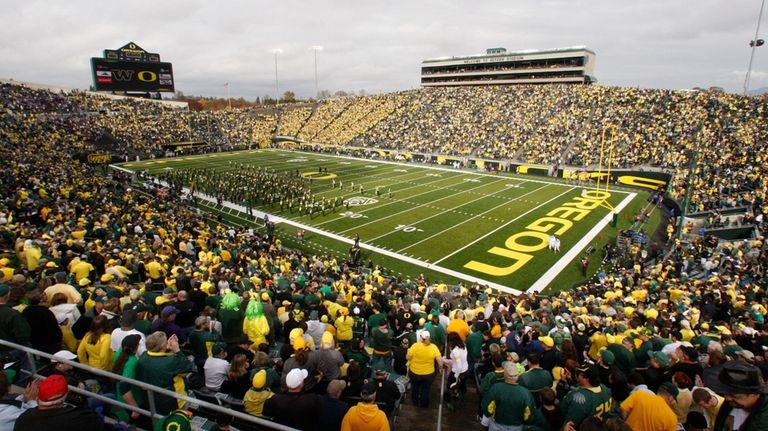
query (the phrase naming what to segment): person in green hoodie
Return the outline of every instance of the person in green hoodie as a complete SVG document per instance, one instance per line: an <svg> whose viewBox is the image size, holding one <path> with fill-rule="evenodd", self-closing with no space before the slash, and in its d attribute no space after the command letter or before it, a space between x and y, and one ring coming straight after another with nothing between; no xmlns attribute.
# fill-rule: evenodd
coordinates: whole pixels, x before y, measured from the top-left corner
<svg viewBox="0 0 768 431"><path fill-rule="evenodd" d="M146 344L147 351L140 356L136 369L136 380L151 384L169 390L186 395L186 390L183 378L186 374L192 372L194 367L185 354L181 352L175 335L167 338L164 332L158 331L147 337ZM181 407L182 402L178 402L176 399L158 394L155 394L156 411L164 416Z"/></svg>
<svg viewBox="0 0 768 431"><path fill-rule="evenodd" d="M504 380L495 384L483 395L481 406L484 417L483 423L489 422L489 429L506 429L510 427L520 427L534 423L535 402L529 390L518 384L519 370L514 362L507 361L502 364Z"/></svg>

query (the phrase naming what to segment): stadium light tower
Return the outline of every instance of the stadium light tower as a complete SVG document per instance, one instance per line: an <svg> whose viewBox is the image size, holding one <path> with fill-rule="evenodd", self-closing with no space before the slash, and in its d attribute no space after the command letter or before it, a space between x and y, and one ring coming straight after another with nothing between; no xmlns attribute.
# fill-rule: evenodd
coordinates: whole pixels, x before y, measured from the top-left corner
<svg viewBox="0 0 768 431"><path fill-rule="evenodd" d="M323 49L323 47L318 45L314 45L316 46L312 46L312 48L314 52L314 64L315 70L314 68L315 78L316 96L318 100L319 98L318 74L317 61L317 57L318 51L324 50Z"/></svg>
<svg viewBox="0 0 768 431"><path fill-rule="evenodd" d="M274 55L275 73L276 101L276 105L279 101L279 90L278 69L278 61L277 63L278 54L283 52L282 49L276 48L272 50L272 51Z"/></svg>
<svg viewBox="0 0 768 431"><path fill-rule="evenodd" d="M762 0L761 4L761 8L759 13L755 35L754 39L750 42L751 50L751 54L748 68L745 79L743 92L746 96L748 88L751 75L751 71L756 48L764 44L764 40L758 38L759 30L765 3L765 0Z"/></svg>

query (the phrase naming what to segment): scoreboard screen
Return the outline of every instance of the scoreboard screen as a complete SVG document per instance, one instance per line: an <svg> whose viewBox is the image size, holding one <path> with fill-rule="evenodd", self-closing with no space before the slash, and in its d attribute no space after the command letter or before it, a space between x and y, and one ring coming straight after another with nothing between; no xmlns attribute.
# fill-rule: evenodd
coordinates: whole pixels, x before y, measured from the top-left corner
<svg viewBox="0 0 768 431"><path fill-rule="evenodd" d="M94 86L96 91L135 92L174 92L174 81L171 63L161 62L147 62L116 60L109 60L102 58L92 58L91 62Z"/></svg>

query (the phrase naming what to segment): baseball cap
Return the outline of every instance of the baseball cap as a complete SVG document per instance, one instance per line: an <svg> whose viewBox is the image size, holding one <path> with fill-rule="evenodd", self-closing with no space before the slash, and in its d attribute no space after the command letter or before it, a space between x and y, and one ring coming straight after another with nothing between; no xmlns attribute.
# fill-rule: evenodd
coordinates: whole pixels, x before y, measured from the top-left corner
<svg viewBox="0 0 768 431"><path fill-rule="evenodd" d="M551 348L552 347L554 346L554 341L552 337L546 336L542 336L538 337L538 340L546 346Z"/></svg>
<svg viewBox="0 0 768 431"><path fill-rule="evenodd" d="M286 377L286 386L290 389L295 389L302 385L304 381L308 375L308 371L305 369L294 368L288 373Z"/></svg>
<svg viewBox="0 0 768 431"><path fill-rule="evenodd" d="M370 382L368 383L367 383L362 386L360 396L363 398L368 398L376 394L376 384L374 383Z"/></svg>
<svg viewBox="0 0 768 431"><path fill-rule="evenodd" d="M653 359L657 361L661 365L665 367L669 366L670 360L669 356L664 353L661 351L653 351L648 353L650 359Z"/></svg>
<svg viewBox="0 0 768 431"><path fill-rule="evenodd" d="M55 357L50 361L53 362L60 362L56 359L59 358L71 361L77 360L78 356L75 354L67 350L61 350L52 355Z"/></svg>
<svg viewBox="0 0 768 431"><path fill-rule="evenodd" d="M10 292L10 288L8 285L4 284L0 284L0 296L4 296L8 294Z"/></svg>
<svg viewBox="0 0 768 431"><path fill-rule="evenodd" d="M659 389L662 389L669 394L674 398L676 398L679 394L679 390L673 383L669 382L664 382L660 384Z"/></svg>
<svg viewBox="0 0 768 431"><path fill-rule="evenodd" d="M600 356L604 364L611 365L615 362L615 355L609 350L605 349L600 351Z"/></svg>
<svg viewBox="0 0 768 431"><path fill-rule="evenodd" d="M585 375L590 381L599 381L599 372L596 367L589 363L586 363L585 365L576 368L576 373L580 373Z"/></svg>
<svg viewBox="0 0 768 431"><path fill-rule="evenodd" d="M64 376L56 374L48 377L39 384L38 395L38 405L45 407L54 405L63 402L68 392L68 385Z"/></svg>
<svg viewBox="0 0 768 431"><path fill-rule="evenodd" d="M211 351L211 352L213 356L217 356L221 354L226 348L226 344L222 343L217 343L212 346Z"/></svg>
<svg viewBox="0 0 768 431"><path fill-rule="evenodd" d="M162 309L162 315L163 317L167 317L174 314L176 314L180 311L178 309L172 306L167 306Z"/></svg>
<svg viewBox="0 0 768 431"><path fill-rule="evenodd" d="M431 336L428 330L423 330L419 332L419 338L422 340L429 340Z"/></svg>
<svg viewBox="0 0 768 431"><path fill-rule="evenodd" d="M191 412L184 411L179 409L174 411L163 419L162 420L160 426L160 431L191 431L192 429L191 420L192 416Z"/></svg>

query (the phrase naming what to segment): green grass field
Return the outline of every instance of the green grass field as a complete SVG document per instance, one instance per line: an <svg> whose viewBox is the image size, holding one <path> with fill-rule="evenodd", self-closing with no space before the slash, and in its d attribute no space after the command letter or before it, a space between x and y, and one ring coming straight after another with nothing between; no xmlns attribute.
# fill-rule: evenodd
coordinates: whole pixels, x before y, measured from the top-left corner
<svg viewBox="0 0 768 431"><path fill-rule="evenodd" d="M582 278L578 264L584 249L591 245L599 247L615 238L616 228L610 226L610 206L620 209L618 228L626 228L646 202L647 192L623 188L611 188L607 197L591 190L583 196L585 189L546 177L498 175L426 165L363 160L322 154L275 150L255 150L126 163L119 166L125 169L155 173L170 169L209 168L225 173L234 169L229 162L272 168L278 172L298 170L306 178L312 177L312 189L317 197L331 199L340 196L351 205L323 215L304 216L274 207L257 208L278 222L278 236L287 246L303 248L310 252L345 257L355 234L360 236L364 262L369 259L390 269L412 277L424 272L432 281L440 280L448 283L476 281L500 289L530 290L559 290ZM202 200L203 209L221 212L226 221L242 225L257 223L238 203L225 203L222 207ZM561 253L549 252L546 240L548 235L560 230ZM591 258L590 272L594 272L602 255L599 249ZM306 243L298 244L295 235L299 227L306 229ZM381 194L373 192L378 185Z"/></svg>

